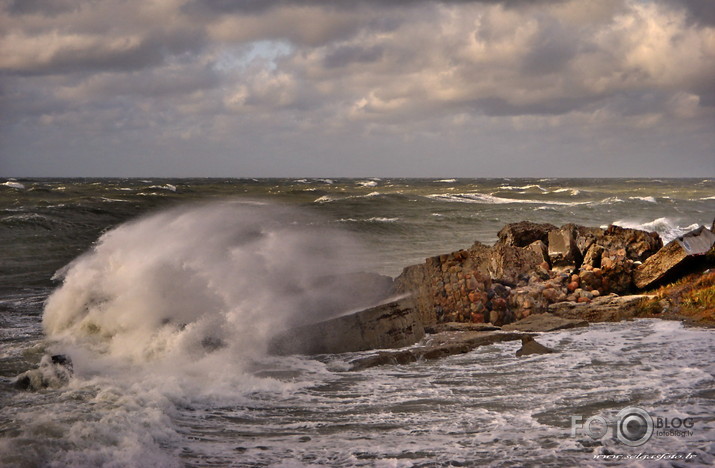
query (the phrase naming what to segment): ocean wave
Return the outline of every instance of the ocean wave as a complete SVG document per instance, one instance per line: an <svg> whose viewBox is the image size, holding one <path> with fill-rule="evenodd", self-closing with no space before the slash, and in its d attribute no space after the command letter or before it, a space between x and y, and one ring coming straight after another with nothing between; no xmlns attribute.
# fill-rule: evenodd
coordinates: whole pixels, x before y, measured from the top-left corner
<svg viewBox="0 0 715 468"><path fill-rule="evenodd" d="M356 182L356 185L364 187L375 187L378 185L377 181L373 180L366 180L364 181L360 181Z"/></svg>
<svg viewBox="0 0 715 468"><path fill-rule="evenodd" d="M715 196L710 196L712 197L705 197L698 199L702 201L711 200L715 200Z"/></svg>
<svg viewBox="0 0 715 468"><path fill-rule="evenodd" d="M98 198L104 202L112 203L117 202L128 203L131 201L122 199L117 199L105 197L100 197ZM57 205L60 206L65 206L63 205Z"/></svg>
<svg viewBox="0 0 715 468"><path fill-rule="evenodd" d="M599 204L607 204L623 203L624 201L623 199L616 197L608 197L603 199L599 202L596 203Z"/></svg>
<svg viewBox="0 0 715 468"><path fill-rule="evenodd" d="M638 229L650 232L657 232L665 244L699 227L699 224L696 223L685 226L681 226L675 221L666 217L661 217L651 221L643 222L631 220L616 220L612 224L625 228Z"/></svg>
<svg viewBox="0 0 715 468"><path fill-rule="evenodd" d="M548 192L548 190L543 188L539 185L533 184L529 184L531 185L517 186L503 185L498 188L501 190L524 190L537 189L542 192Z"/></svg>
<svg viewBox="0 0 715 468"><path fill-rule="evenodd" d="M339 219L338 222L360 222L381 223L392 223L396 222L400 220L400 218L376 217L372 217L365 219L345 218Z"/></svg>
<svg viewBox="0 0 715 468"><path fill-rule="evenodd" d="M169 184L168 183L164 185L153 185L146 188L149 189L154 189L165 190L173 192L177 192L177 188L175 185Z"/></svg>
<svg viewBox="0 0 715 468"><path fill-rule="evenodd" d="M426 195L426 197L431 199L448 202L468 203L487 204L528 204L551 205L572 206L584 204L580 202L565 202L525 199L515 199L499 197L490 194L474 193L457 193L455 194L434 194Z"/></svg>
<svg viewBox="0 0 715 468"><path fill-rule="evenodd" d="M327 203L351 199L370 198L384 195L383 193L375 191L364 195L346 195L342 196L330 195L324 195L314 200L314 203Z"/></svg>
<svg viewBox="0 0 715 468"><path fill-rule="evenodd" d="M570 192L571 197L572 196L576 196L580 194L581 194L581 190L573 188L565 187L567 188L560 188L546 193L561 193Z"/></svg>
<svg viewBox="0 0 715 468"><path fill-rule="evenodd" d="M453 179L444 179L436 180L433 182L440 183L453 183L457 182L457 179L451 178Z"/></svg>
<svg viewBox="0 0 715 468"><path fill-rule="evenodd" d="M12 180L8 180L0 185L15 189L21 190L25 190L25 185L19 182Z"/></svg>
<svg viewBox="0 0 715 468"><path fill-rule="evenodd" d="M637 200L646 202L651 203L657 203L657 201L653 196L649 196L641 197L636 196L634 197L629 197L630 200Z"/></svg>

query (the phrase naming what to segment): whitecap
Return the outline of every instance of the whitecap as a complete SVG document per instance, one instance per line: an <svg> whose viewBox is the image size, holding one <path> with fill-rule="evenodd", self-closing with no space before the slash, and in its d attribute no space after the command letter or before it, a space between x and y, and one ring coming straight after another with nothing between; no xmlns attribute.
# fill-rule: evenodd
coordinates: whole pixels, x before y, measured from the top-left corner
<svg viewBox="0 0 715 468"><path fill-rule="evenodd" d="M570 192L571 197L572 196L576 196L580 194L582 192L578 189L572 188L567 187L565 188L560 188L546 193L561 193Z"/></svg>
<svg viewBox="0 0 715 468"><path fill-rule="evenodd" d="M537 189L540 191L544 192L548 192L548 190L538 185L534 184L530 184L530 185L519 186L503 185L499 187L499 189L504 190L522 190L524 191L532 189Z"/></svg>
<svg viewBox="0 0 715 468"><path fill-rule="evenodd" d="M153 185L146 188L151 189L155 189L166 190L174 192L176 192L177 189L175 185L169 184L158 186L160 185Z"/></svg>
<svg viewBox="0 0 715 468"><path fill-rule="evenodd" d="M708 197L700 198L699 200L705 201L708 200L715 200L715 196L710 196L712 197Z"/></svg>
<svg viewBox="0 0 715 468"><path fill-rule="evenodd" d="M376 181L372 180L368 180L364 181L360 181L355 184L364 187L375 187L379 184Z"/></svg>
<svg viewBox="0 0 715 468"><path fill-rule="evenodd" d="M514 199L499 197L490 194L474 193L457 193L455 194L433 194L427 195L427 198L443 201L450 202L489 204L529 204L552 205L574 206L584 203L534 200L528 199Z"/></svg>
<svg viewBox="0 0 715 468"><path fill-rule="evenodd" d="M657 232L665 244L699 227L699 224L696 223L685 226L681 226L675 221L666 217L661 217L651 221L643 222L632 220L617 220L611 224L626 228L637 229L652 232Z"/></svg>
<svg viewBox="0 0 715 468"><path fill-rule="evenodd" d="M599 202L596 203L600 204L608 204L623 203L623 200L617 197L608 197L603 199Z"/></svg>
<svg viewBox="0 0 715 468"><path fill-rule="evenodd" d="M25 185L19 182L13 180L9 180L2 184L0 184L1 185L20 190L24 190L25 189Z"/></svg>
<svg viewBox="0 0 715 468"><path fill-rule="evenodd" d="M443 179L437 180L434 182L441 183L453 183L457 182L457 179L451 178L453 179Z"/></svg>
<svg viewBox="0 0 715 468"><path fill-rule="evenodd" d="M650 203L657 203L657 201L653 196L639 197L635 196L637 197L629 197L630 200L638 200Z"/></svg>

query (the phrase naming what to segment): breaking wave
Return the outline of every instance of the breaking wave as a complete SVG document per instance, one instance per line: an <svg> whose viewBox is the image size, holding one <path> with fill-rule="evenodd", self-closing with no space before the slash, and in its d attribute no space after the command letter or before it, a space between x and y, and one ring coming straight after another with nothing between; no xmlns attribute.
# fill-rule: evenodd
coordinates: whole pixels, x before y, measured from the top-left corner
<svg viewBox="0 0 715 468"><path fill-rule="evenodd" d="M355 294L355 285L350 281L335 280L349 271L359 247L348 235L336 230L318 229L310 226L312 218L305 213L274 206L225 202L174 209L124 224L104 234L92 250L75 260L56 275L64 284L48 298L43 319L45 333L53 340L76 345L133 362L142 362L172 356L197 358L225 348L234 359L262 349L266 340L275 329L338 315L348 293Z"/></svg>
<svg viewBox="0 0 715 468"><path fill-rule="evenodd" d="M699 227L698 223L685 226L681 226L675 221L666 217L662 217L646 222L642 222L627 220L618 220L612 223L625 228L639 229L650 232L657 232L665 244Z"/></svg>
<svg viewBox="0 0 715 468"><path fill-rule="evenodd" d="M470 203L487 204L529 204L552 205L557 205L572 206L584 203L563 202L543 200L523 199L515 199L499 197L493 195L480 193L457 193L455 194L435 194L427 195L427 197L436 200L448 202Z"/></svg>

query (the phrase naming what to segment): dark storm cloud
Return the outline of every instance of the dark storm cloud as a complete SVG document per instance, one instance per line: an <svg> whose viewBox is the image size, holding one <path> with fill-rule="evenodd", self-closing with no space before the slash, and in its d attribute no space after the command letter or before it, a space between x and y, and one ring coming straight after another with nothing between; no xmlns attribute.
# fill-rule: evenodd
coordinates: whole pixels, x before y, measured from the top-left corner
<svg viewBox="0 0 715 468"><path fill-rule="evenodd" d="M691 21L697 24L713 26L715 25L715 2L712 0L667 0L674 8L685 8L689 15Z"/></svg>

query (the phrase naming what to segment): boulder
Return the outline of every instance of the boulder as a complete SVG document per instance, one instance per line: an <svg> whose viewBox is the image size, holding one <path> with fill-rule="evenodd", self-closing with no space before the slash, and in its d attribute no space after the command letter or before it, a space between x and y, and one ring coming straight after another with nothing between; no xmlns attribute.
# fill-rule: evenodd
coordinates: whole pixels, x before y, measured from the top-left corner
<svg viewBox="0 0 715 468"><path fill-rule="evenodd" d="M715 246L715 233L702 226L697 229L688 233L683 236L672 241L636 268L634 274L634 283L637 288L642 289L653 286L662 281L680 275L687 268L690 261L706 254Z"/></svg>
<svg viewBox="0 0 715 468"><path fill-rule="evenodd" d="M414 344L424 336L424 328L415 310L413 302L408 298L404 298L355 313L325 321L285 331L272 339L269 345L269 351L274 354L282 355L291 354L329 354L377 349L405 347Z"/></svg>
<svg viewBox="0 0 715 468"><path fill-rule="evenodd" d="M501 330L510 331L535 332L549 332L558 330L589 326L588 322L581 319L569 319L546 313L532 315L513 323L503 326Z"/></svg>
<svg viewBox="0 0 715 468"><path fill-rule="evenodd" d="M626 228L614 225L610 225L604 232L603 235L596 239L596 243L609 250L625 249L625 254L628 259L635 261L644 261L649 257L657 252L663 245L659 235L655 232L647 232L642 230Z"/></svg>
<svg viewBox="0 0 715 468"><path fill-rule="evenodd" d="M489 256L489 264L488 268L491 278L514 284L518 283L522 277L527 277L533 272L538 270L540 264L544 261L543 256L539 254L536 250L529 248L515 247L503 244L497 244L492 249Z"/></svg>
<svg viewBox="0 0 715 468"><path fill-rule="evenodd" d="M566 225L560 229L548 232L548 252L551 264L553 269L559 271L571 271L577 268L581 264L582 258L581 253L577 246L572 225Z"/></svg>
<svg viewBox="0 0 715 468"><path fill-rule="evenodd" d="M522 338L522 345L520 349L516 351L516 356L519 357L534 354L546 354L555 353L556 351L545 346L535 341L533 337L529 335L529 337Z"/></svg>
<svg viewBox="0 0 715 468"><path fill-rule="evenodd" d="M601 256L601 282L602 286L600 290L605 293L627 294L633 291L633 273L635 266L633 261L627 257L627 251L623 248L618 249L605 249Z"/></svg>
<svg viewBox="0 0 715 468"><path fill-rule="evenodd" d="M599 238L601 238L604 234L604 229L595 227L588 227L570 224L566 226L572 226L575 237L577 247L579 250L582 256L584 256L591 246L595 244Z"/></svg>
<svg viewBox="0 0 715 468"><path fill-rule="evenodd" d="M598 244L594 243L588 247L585 253L583 262L582 266L593 268L600 268L602 255L605 249L604 247Z"/></svg>
<svg viewBox="0 0 715 468"><path fill-rule="evenodd" d="M543 241L537 240L527 246L529 250L530 250L537 254L538 258L541 259L541 263L546 262L549 267L549 263L548 247Z"/></svg>
<svg viewBox="0 0 715 468"><path fill-rule="evenodd" d="M527 221L524 221L516 223L508 224L501 229L498 234L499 239L498 243L515 247L525 247L537 241L543 242L544 244L548 242L548 232L559 229L555 226L547 223L539 224Z"/></svg>

